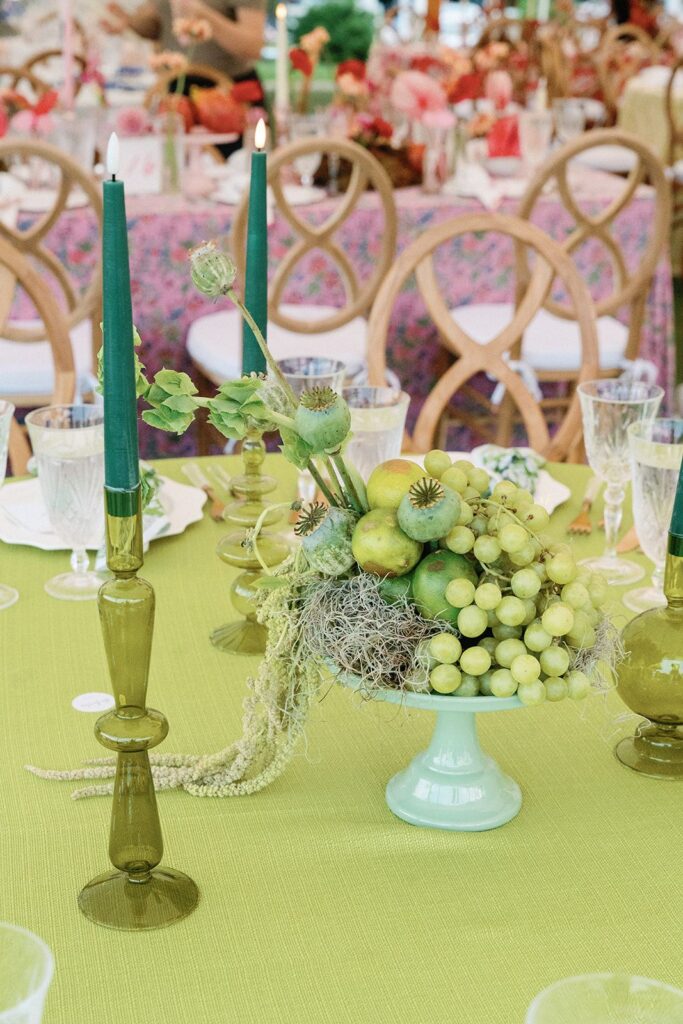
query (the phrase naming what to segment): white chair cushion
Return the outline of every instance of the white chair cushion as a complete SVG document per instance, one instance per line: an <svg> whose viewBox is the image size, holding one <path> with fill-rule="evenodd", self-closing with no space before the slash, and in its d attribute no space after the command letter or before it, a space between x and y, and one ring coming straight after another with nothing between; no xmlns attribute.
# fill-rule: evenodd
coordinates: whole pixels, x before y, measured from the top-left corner
<svg viewBox="0 0 683 1024"><path fill-rule="evenodd" d="M675 163L671 169L671 173L673 180L677 183L683 183L683 160L680 160Z"/></svg>
<svg viewBox="0 0 683 1024"><path fill-rule="evenodd" d="M22 342L0 339L0 394L8 397L26 395L44 395L48 397L54 392L54 372L51 348L49 342ZM92 362L92 324L88 319L75 326L70 335L76 369L79 392L89 390L93 385ZM15 327L34 327L35 321L17 320L12 322Z"/></svg>
<svg viewBox="0 0 683 1024"><path fill-rule="evenodd" d="M563 319L541 308L526 329L522 347L522 359L538 372L578 372L580 365L580 334L576 322ZM460 307L450 312L454 320L477 343L486 344L510 323L514 314L514 306L508 303L495 304L474 304ZM613 317L604 316L597 319L597 326L600 366L602 370L611 370L619 368L624 357L628 338L628 329Z"/></svg>
<svg viewBox="0 0 683 1024"><path fill-rule="evenodd" d="M187 349L190 356L208 378L217 384L240 377L242 343L241 316L237 310L225 310L198 318L191 326L187 338ZM334 330L319 333L305 334L288 331L270 322L268 326L268 345L277 360L294 357L327 356L341 360L347 365L349 375L354 375L366 362L367 322L359 317ZM296 306L282 305L282 313L313 321L326 318L339 310L326 306Z"/></svg>

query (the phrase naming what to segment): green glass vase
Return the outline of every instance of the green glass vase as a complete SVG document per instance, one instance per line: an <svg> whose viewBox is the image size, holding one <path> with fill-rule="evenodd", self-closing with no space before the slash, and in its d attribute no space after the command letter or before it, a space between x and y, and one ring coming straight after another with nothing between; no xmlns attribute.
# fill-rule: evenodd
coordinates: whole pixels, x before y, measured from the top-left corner
<svg viewBox="0 0 683 1024"><path fill-rule="evenodd" d="M97 598L112 688L116 703L115 708L98 719L94 730L100 744L117 754L108 855L115 869L95 878L86 885L77 898L81 910L92 922L115 929L136 930L161 928L187 916L196 907L199 896L196 884L182 872L159 866L163 855L163 842L148 751L163 741L169 729L163 713L146 707L146 698L154 622L155 598L152 586L136 575L143 562L140 487L125 494L105 490L108 564L114 578L104 583Z"/></svg>
<svg viewBox="0 0 683 1024"><path fill-rule="evenodd" d="M664 779L683 779L683 537L670 533L665 570L664 592L668 605L641 613L627 625L622 634L626 656L619 668L618 692L629 708L647 721L638 726L635 735L621 740L616 749L616 755L622 763L640 773Z"/></svg>

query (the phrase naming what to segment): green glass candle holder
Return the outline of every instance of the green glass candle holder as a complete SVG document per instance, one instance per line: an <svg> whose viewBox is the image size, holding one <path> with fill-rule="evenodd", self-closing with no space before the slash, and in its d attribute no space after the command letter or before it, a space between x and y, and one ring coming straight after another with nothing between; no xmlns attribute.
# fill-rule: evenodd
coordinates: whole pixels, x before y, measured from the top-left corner
<svg viewBox="0 0 683 1024"><path fill-rule="evenodd" d="M261 654L265 653L266 629L256 620L257 581L262 577L262 566L251 548L245 545L247 535L267 508L264 498L276 489L277 481L261 472L265 456L265 447L261 433L252 429L245 438L241 449L245 468L244 475L232 479L232 489L238 499L225 507L224 519L237 528L222 539L217 546L217 554L225 563L242 571L232 584L230 594L233 607L243 618L214 629L210 638L213 645L226 653ZM265 529L259 533L258 547L262 559L269 568L282 563L289 553L287 542ZM264 524L266 528L279 521L282 512L274 509L265 515Z"/></svg>
<svg viewBox="0 0 683 1024"><path fill-rule="evenodd" d="M115 869L92 879L79 894L78 903L83 914L96 923L116 930L143 930L164 927L187 916L196 907L199 896L196 884L186 874L160 866L163 852L163 842L148 751L163 741L169 729L164 714L145 706L154 622L155 598L152 586L136 575L143 562L140 486L131 492L105 490L108 566L115 577L103 584L97 600L115 703L115 708L98 719L94 730L100 744L117 754L108 856Z"/></svg>

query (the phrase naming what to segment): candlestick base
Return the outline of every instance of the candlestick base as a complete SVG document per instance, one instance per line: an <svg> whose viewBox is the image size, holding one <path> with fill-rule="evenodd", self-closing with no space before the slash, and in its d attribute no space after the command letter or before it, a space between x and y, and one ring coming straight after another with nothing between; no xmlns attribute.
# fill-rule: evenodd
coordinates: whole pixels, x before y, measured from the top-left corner
<svg viewBox="0 0 683 1024"><path fill-rule="evenodd" d="M248 533L262 516L261 524L266 527L281 519L281 512L277 509L268 510L264 498L277 487L277 481L263 474L261 469L265 456L265 448L261 435L256 431L250 431L244 441L242 451L246 473L232 480L232 488L238 499L227 506L224 515L226 521L240 528L223 537L216 549L219 558L228 565L242 571L230 587L231 604L245 620L227 623L210 633L211 644L222 652L254 655L265 653L266 631L256 620L257 582L261 578L263 567L252 546L247 543ZM282 564L289 552L289 545L276 535L264 530L258 537L258 551L263 563L270 568Z"/></svg>
<svg viewBox="0 0 683 1024"><path fill-rule="evenodd" d="M133 881L127 873L120 871L110 871L96 877L83 888L78 897L78 904L82 913L94 923L116 930L135 931L157 929L170 925L189 915L198 904L199 891L195 883L183 873L166 867L158 867L147 873L145 880Z"/></svg>

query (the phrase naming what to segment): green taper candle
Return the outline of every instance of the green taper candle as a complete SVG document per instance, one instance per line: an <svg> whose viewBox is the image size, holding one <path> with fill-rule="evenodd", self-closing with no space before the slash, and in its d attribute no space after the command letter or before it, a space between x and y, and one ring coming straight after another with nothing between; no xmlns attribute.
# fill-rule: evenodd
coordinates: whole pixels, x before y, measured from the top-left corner
<svg viewBox="0 0 683 1024"><path fill-rule="evenodd" d="M267 338L268 296L268 249L267 226L267 157L264 149L266 139L265 124L261 118L255 128L255 149L252 154L247 236L245 298L245 304L264 337ZM266 360L249 325L243 320L242 374L266 373Z"/></svg>
<svg viewBox="0 0 683 1024"><path fill-rule="evenodd" d="M679 471L679 477L678 481L669 533L669 538L668 549L671 554L679 557L683 556L683 461Z"/></svg>
<svg viewBox="0 0 683 1024"><path fill-rule="evenodd" d="M107 170L110 178L103 183L103 338L105 464L105 485L108 491L132 492L139 486L139 465L137 419L136 378L134 356L133 326L124 184L116 179L119 160L118 137L114 134L110 137L107 155Z"/></svg>

